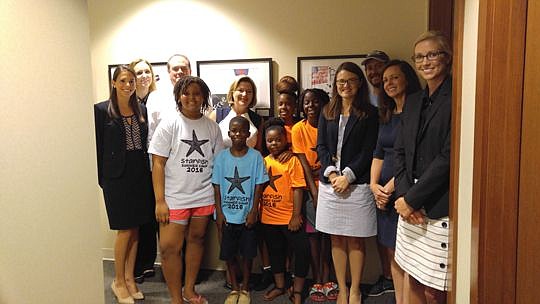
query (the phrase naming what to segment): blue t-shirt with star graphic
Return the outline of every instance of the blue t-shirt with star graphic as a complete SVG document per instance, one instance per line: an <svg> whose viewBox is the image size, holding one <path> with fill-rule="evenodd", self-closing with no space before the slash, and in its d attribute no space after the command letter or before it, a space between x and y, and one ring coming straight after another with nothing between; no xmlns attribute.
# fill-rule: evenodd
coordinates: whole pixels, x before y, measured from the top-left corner
<svg viewBox="0 0 540 304"><path fill-rule="evenodd" d="M256 185L263 184L268 181L268 177L262 156L259 152L252 148L248 148L247 153L241 157L232 156L229 148L221 151L214 160L214 166L212 174L212 183L220 186L221 201L221 205L223 213L227 222L235 224L242 224L246 222L247 215L253 205L253 199Z"/></svg>

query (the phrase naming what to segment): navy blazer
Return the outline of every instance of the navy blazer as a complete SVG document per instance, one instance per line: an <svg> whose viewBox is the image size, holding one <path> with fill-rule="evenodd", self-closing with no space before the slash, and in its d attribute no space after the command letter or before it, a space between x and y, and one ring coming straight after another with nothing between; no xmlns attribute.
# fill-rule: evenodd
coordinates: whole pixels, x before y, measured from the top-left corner
<svg viewBox="0 0 540 304"><path fill-rule="evenodd" d="M395 189L396 197L404 196L406 202L416 210L424 208L429 218L437 219L448 215L449 193L450 158L452 91L452 84L451 75L448 75L441 85L439 93L426 113L427 115L422 126L420 126L420 121L423 99L427 97L427 90L420 91L407 97L401 117L400 131L397 136L394 146L395 152ZM418 180L415 184L413 173L416 158L416 176Z"/></svg>
<svg viewBox="0 0 540 304"><path fill-rule="evenodd" d="M361 119L351 112L344 131L344 137L341 150L340 172L348 166L352 170L356 178L353 184L369 184L371 163L378 136L378 116L377 109L370 104L365 117ZM325 183L329 183L328 178L324 176L324 172L328 166L335 166L335 158L337 150L339 119L327 120L321 112L318 127L317 152L321 164L320 175L320 180Z"/></svg>
<svg viewBox="0 0 540 304"><path fill-rule="evenodd" d="M116 178L121 176L125 167L126 144L125 133L122 120L121 118L111 119L108 114L108 108L110 101L109 100L94 104L95 129L97 158L98 180L99 185L103 188L103 179ZM144 154L148 160L147 151L147 139L148 131L146 106L140 105L145 122L139 123ZM148 170L150 170L148 161L147 163Z"/></svg>

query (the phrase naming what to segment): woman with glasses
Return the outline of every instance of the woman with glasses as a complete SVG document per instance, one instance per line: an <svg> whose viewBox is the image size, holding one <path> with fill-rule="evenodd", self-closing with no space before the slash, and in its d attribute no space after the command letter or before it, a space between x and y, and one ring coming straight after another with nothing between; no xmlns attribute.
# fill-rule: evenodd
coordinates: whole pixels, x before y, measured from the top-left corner
<svg viewBox="0 0 540 304"><path fill-rule="evenodd" d="M449 228L448 208L451 124L451 98L452 88L451 73L452 52L447 40L441 33L429 31L421 35L415 42L413 59L418 74L425 80L427 85L424 90L408 96L401 117L400 130L395 141L395 194L397 198L395 208L399 215L395 256L395 260L400 267L410 275L409 303L446 303L446 294L449 278L448 274Z"/></svg>
<svg viewBox="0 0 540 304"><path fill-rule="evenodd" d="M337 68L333 84L331 100L322 110L318 126L317 151L321 165L316 220L316 229L331 235L332 254L339 291L337 304L361 303L360 285L365 253L365 238L377 235L375 203L370 188L370 168L373 152L376 144L378 131L378 118L377 109L369 103L368 84L360 67L353 62L344 62ZM351 274L351 285L349 293L347 291L346 278L347 262L349 263Z"/></svg>

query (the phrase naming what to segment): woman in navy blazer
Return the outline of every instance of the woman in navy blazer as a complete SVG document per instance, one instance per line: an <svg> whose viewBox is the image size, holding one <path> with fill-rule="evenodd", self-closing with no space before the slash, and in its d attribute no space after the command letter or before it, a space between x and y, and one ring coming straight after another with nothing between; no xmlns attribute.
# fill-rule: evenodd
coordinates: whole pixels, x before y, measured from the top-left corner
<svg viewBox="0 0 540 304"><path fill-rule="evenodd" d="M368 85L363 73L359 66L351 62L344 62L338 67L333 84L331 101L323 108L318 125L317 151L321 165L316 222L316 229L331 235L332 253L339 290L337 304L359 303L361 299L360 284L365 252L365 238L376 235L376 217L375 204L369 187L371 158L376 144L378 131L378 116L376 108L369 103ZM347 294L346 275L347 259L350 265L351 275L350 295Z"/></svg>
<svg viewBox="0 0 540 304"><path fill-rule="evenodd" d="M98 182L103 191L110 228L117 231L114 249L115 263L115 278L111 287L119 303L134 303L134 299L143 299L144 295L139 291L135 283L133 274L138 240L138 226L150 222L154 216L153 197L146 143L148 130L145 106L140 105L135 94L135 72L126 66L120 66L114 71L112 83L113 87L109 100L94 105L96 144L98 172Z"/></svg>
<svg viewBox="0 0 540 304"><path fill-rule="evenodd" d="M394 206L400 217L398 223L395 259L398 265L410 275L410 303L446 303L446 294L449 278L448 273L449 235L448 200L450 172L450 153L452 93L451 69L452 51L446 38L440 32L426 32L417 39L414 45L414 53L412 57L418 73L427 83L424 90L408 96L401 117L400 129L394 145L395 153L395 192L397 199Z"/></svg>

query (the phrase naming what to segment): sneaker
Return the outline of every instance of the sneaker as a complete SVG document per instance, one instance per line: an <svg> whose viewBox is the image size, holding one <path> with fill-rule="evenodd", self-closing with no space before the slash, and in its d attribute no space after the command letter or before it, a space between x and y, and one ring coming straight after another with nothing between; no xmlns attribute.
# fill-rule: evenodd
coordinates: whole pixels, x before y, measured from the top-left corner
<svg viewBox="0 0 540 304"><path fill-rule="evenodd" d="M261 274L259 282L256 285L252 288L256 291L260 291L265 290L273 283L273 275L271 271L272 270L263 270Z"/></svg>
<svg viewBox="0 0 540 304"><path fill-rule="evenodd" d="M394 285L392 280L390 279L385 278L384 276L380 276L376 283L373 285L368 293L368 296L379 296L383 294L388 293L394 292Z"/></svg>
<svg viewBox="0 0 540 304"><path fill-rule="evenodd" d="M140 284L144 283L145 279L145 277L142 273L141 275L137 275L134 277L134 281L138 284Z"/></svg>

